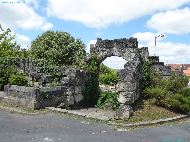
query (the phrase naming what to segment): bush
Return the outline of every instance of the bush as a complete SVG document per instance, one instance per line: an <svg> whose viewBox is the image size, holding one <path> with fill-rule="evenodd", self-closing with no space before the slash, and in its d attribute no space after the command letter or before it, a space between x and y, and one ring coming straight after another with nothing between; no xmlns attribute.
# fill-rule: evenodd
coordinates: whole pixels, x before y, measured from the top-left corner
<svg viewBox="0 0 190 142"><path fill-rule="evenodd" d="M90 58L86 63L86 64L81 65L81 69L82 68L88 72L88 78L87 76L86 81L84 89L83 88L82 93L84 98L82 102L80 103L83 105L93 107L96 105L99 97L100 92L99 83L99 74L98 69L99 71L99 65L98 58L96 54L91 54Z"/></svg>
<svg viewBox="0 0 190 142"><path fill-rule="evenodd" d="M188 81L187 77L174 74L168 78L164 78L159 75L160 74L152 73L150 77L151 86L148 87L144 89L143 93L145 97L154 99L156 105L160 105L179 112L188 113L190 110L190 88L186 88L188 83Z"/></svg>
<svg viewBox="0 0 190 142"><path fill-rule="evenodd" d="M149 87L151 84L151 80L150 82L151 78L151 62L148 61L144 61L143 64L143 82L144 88Z"/></svg>
<svg viewBox="0 0 190 142"><path fill-rule="evenodd" d="M82 103L86 106L94 106L96 105L99 98L100 92L98 78L98 74L92 72L90 73L89 74L87 81L85 85L85 87L82 93L84 97L84 99Z"/></svg>
<svg viewBox="0 0 190 142"><path fill-rule="evenodd" d="M108 74L113 70L103 64L101 64L100 67L100 74Z"/></svg>
<svg viewBox="0 0 190 142"><path fill-rule="evenodd" d="M119 107L119 103L117 97L117 93L102 93L101 92L100 97L98 101L96 106L103 109L110 109L115 110Z"/></svg>
<svg viewBox="0 0 190 142"><path fill-rule="evenodd" d="M80 40L76 39L70 35L71 34L64 32L60 32L48 31L39 36L33 41L31 45L31 49L30 54L33 59L43 59L49 65L54 65L58 66L67 65L73 65L80 64L85 54L84 45Z"/></svg>
<svg viewBox="0 0 190 142"><path fill-rule="evenodd" d="M25 86L26 86L28 82L25 76L21 74L20 74L16 73L18 74L13 75L15 74L10 75L9 82L11 85Z"/></svg>
<svg viewBox="0 0 190 142"><path fill-rule="evenodd" d="M190 96L185 96L181 94L174 94L170 100L168 102L169 107L174 110L181 112L186 113L190 112Z"/></svg>
<svg viewBox="0 0 190 142"><path fill-rule="evenodd" d="M4 85L7 85L9 83L9 79L11 75L16 73L16 71L13 66L7 66L9 67L4 67L0 69L0 90L3 90L4 89Z"/></svg>
<svg viewBox="0 0 190 142"><path fill-rule="evenodd" d="M175 93L177 93L184 89L184 87L187 87L188 86L188 82L189 82L188 78L185 76L173 74L172 75L168 80L167 86L164 86L168 88L167 89Z"/></svg>
<svg viewBox="0 0 190 142"><path fill-rule="evenodd" d="M187 87L184 88L179 92L185 96L190 96L190 88L185 88Z"/></svg>
<svg viewBox="0 0 190 142"><path fill-rule="evenodd" d="M103 65L100 65L100 70L99 79L101 84L112 85L117 83L118 82L118 78L117 71L113 69L109 69L111 68L104 66L106 65L101 64Z"/></svg>
<svg viewBox="0 0 190 142"><path fill-rule="evenodd" d="M155 99L155 104L161 106L166 106L166 101L168 97L173 93L169 91L168 90L157 87L153 87L151 88L146 88L143 93L145 94L144 96L146 97Z"/></svg>

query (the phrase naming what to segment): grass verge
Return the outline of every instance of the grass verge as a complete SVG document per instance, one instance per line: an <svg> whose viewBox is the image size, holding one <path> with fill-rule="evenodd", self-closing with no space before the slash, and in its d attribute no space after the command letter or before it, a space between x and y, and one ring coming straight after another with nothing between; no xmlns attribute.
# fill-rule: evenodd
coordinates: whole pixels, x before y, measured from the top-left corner
<svg viewBox="0 0 190 142"><path fill-rule="evenodd" d="M169 118L177 116L182 114L177 113L162 107L158 106L157 107L154 103L154 100L148 99L141 99L139 100L133 104L133 108L134 112L132 117L130 119L126 120L115 120L115 122L121 123L119 122L128 123L134 123L138 122L151 121L161 119Z"/></svg>
<svg viewBox="0 0 190 142"><path fill-rule="evenodd" d="M17 106L11 105L4 103L0 103L0 110L5 110L10 112L11 113L16 113L28 115L34 115L43 114L51 111L47 110L49 109L35 110L29 109Z"/></svg>

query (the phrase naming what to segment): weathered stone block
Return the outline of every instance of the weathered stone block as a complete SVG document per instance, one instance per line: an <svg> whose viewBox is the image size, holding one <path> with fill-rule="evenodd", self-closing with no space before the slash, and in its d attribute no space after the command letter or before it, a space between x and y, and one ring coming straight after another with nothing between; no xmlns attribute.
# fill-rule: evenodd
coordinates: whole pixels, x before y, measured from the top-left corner
<svg viewBox="0 0 190 142"><path fill-rule="evenodd" d="M121 107L117 110L116 115L116 119L125 119L123 120L128 119L131 117L131 116L133 112L132 107L129 105L127 105L123 104L119 106Z"/></svg>

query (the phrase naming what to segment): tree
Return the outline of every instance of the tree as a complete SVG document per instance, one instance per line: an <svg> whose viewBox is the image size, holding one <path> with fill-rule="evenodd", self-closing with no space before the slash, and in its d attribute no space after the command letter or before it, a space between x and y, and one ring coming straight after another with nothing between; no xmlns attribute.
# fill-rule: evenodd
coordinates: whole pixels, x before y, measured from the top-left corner
<svg viewBox="0 0 190 142"><path fill-rule="evenodd" d="M48 65L55 65L59 66L66 65L75 65L80 63L81 59L83 59L83 58L85 54L84 45L80 40L76 39L70 35L71 34L64 32L60 32L48 31L39 36L32 42L30 54L33 59L42 59L48 63Z"/></svg>
<svg viewBox="0 0 190 142"><path fill-rule="evenodd" d="M16 68L15 70L15 66L18 60L17 60L18 58L16 57L22 57L22 54L24 54L24 52L20 50L19 44L18 46L15 40L14 42L15 36L14 37L11 33L11 30L9 28L5 30L0 26L0 90L3 90L4 85L8 84L9 83L9 79L11 76L12 75L18 74ZM23 78L24 77L20 74L19 78ZM16 79L16 76L15 77Z"/></svg>
<svg viewBox="0 0 190 142"><path fill-rule="evenodd" d="M1 27L1 24L0 26L0 55L1 59L3 57L14 57L19 56L20 47L18 46L14 40L15 36L11 35L11 30L9 28L5 30Z"/></svg>

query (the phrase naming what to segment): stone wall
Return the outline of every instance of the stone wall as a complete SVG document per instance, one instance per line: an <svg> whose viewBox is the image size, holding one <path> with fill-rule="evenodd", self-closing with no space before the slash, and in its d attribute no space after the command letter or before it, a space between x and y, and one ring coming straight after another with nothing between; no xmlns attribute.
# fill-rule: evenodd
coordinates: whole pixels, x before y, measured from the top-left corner
<svg viewBox="0 0 190 142"><path fill-rule="evenodd" d="M77 68L64 66L60 67L56 67L48 68L52 71L50 73L46 71L47 67L43 62L43 60L34 61L29 59L19 59L19 63L16 66L32 79L33 82L39 82L36 87L33 83L33 87L15 86L16 85L9 86L5 86L5 96L3 100L6 102L7 99L11 103L33 109L38 109L50 106L56 107L61 105L67 107L70 105L75 105L83 99L82 93L88 86L88 81L86 81L90 79L90 74L83 70ZM131 114L132 110L131 106L140 96L143 86L143 61L152 61L152 69L157 72L161 73L162 76L167 76L171 75L171 69L160 62L158 56L149 56L148 48L146 47L138 48L138 42L136 38L132 38L126 39L126 38L110 40L103 40L98 37L96 44L90 46L90 50L91 54L97 54L99 66L107 57L116 56L121 57L128 62L124 65L124 69L118 71L119 80L115 87L116 88L106 88L108 92L114 89L118 94L118 99L120 103L120 107L117 112L117 116L120 118L129 118ZM59 85L53 86L54 78L55 73L60 77ZM84 58L84 62L88 62L91 58L91 56L87 56ZM98 76L98 70L97 73Z"/></svg>
<svg viewBox="0 0 190 142"><path fill-rule="evenodd" d="M47 107L57 107L61 105L64 107L68 108L70 106L77 105L77 103L81 101L83 99L82 92L81 88L75 86L75 88L68 88L64 86L48 87L37 88L21 86L14 85L8 86L10 85L6 85L4 90L5 94L4 99L2 99L2 101L10 104L15 105L21 106L25 108L36 109L41 109Z"/></svg>
<svg viewBox="0 0 190 142"><path fill-rule="evenodd" d="M138 42L136 38L132 38L126 39L126 38L110 40L103 40L99 38L96 43L95 45L91 45L90 48L90 52L97 55L99 59L99 63L102 63L107 57L116 56L121 57L127 61L128 62L124 65L124 69L119 70L118 73L119 80L117 84L116 85L115 91L118 92L118 99L120 103L120 107L117 112L118 117L121 118L129 118L132 110L131 105L132 104L140 97L140 94L144 85L142 81L143 79L143 62L145 61L149 61L153 62L151 68L155 71L160 72L162 76L167 76L171 75L171 71L169 67L165 66L163 62L159 62L159 57L157 56L149 56L149 52L147 47L138 48ZM104 91L113 91L109 88L103 87L101 85L101 89Z"/></svg>
<svg viewBox="0 0 190 142"><path fill-rule="evenodd" d="M17 59L18 62L15 65L19 71L23 71L28 77L30 84L28 85L33 87L19 86L14 85L10 86L6 85L4 89L5 95L5 96L3 100L4 102L8 101L12 104L24 106L24 107L34 109L38 109L50 106L54 106L56 107L60 105L65 106L69 106L76 105L81 101L83 100L83 94L82 96L83 91L85 88L86 84L86 80L88 80L88 73L85 71L78 68L63 66L60 67L56 66L48 68L49 72L45 71L47 68L43 62L42 60L35 60L35 61L28 58L26 59ZM54 84L55 80L55 74L56 74L60 77L58 81ZM58 82L60 84L55 84ZM19 102L22 100L22 103Z"/></svg>
<svg viewBox="0 0 190 142"><path fill-rule="evenodd" d="M125 38L121 39L107 40L103 40L99 38L98 37L96 44L93 46L91 46L91 49L90 53L94 53L98 55L100 63L104 61L107 57L114 56L122 57L124 59L128 61L132 60L136 55L136 54L138 51L138 43L136 38L131 38L127 39Z"/></svg>
<svg viewBox="0 0 190 142"><path fill-rule="evenodd" d="M136 38L128 38L130 39L122 38L124 39L105 40L99 39L98 38L96 43L93 47L91 44L91 53L96 53L99 59L99 63L102 63L107 57L116 56L121 57L127 61L129 61L124 65L124 69L118 71L119 81L116 86L116 92L118 92L118 99L120 103L120 107L117 114L118 114L120 118L128 118L130 115L130 111L131 107L130 106L134 101L138 99L140 95L140 91L142 84L140 84L140 80L141 80L143 75L142 72L142 62L143 60L147 60L148 56L148 51L147 47L139 49L138 47L138 43ZM125 111L127 107L128 109L129 110Z"/></svg>
<svg viewBox="0 0 190 142"><path fill-rule="evenodd" d="M151 69L156 72L160 74L160 75L164 77L171 76L172 72L171 67L165 65L164 62L160 62L159 60L159 56L150 56L149 55L148 60L152 62Z"/></svg>

